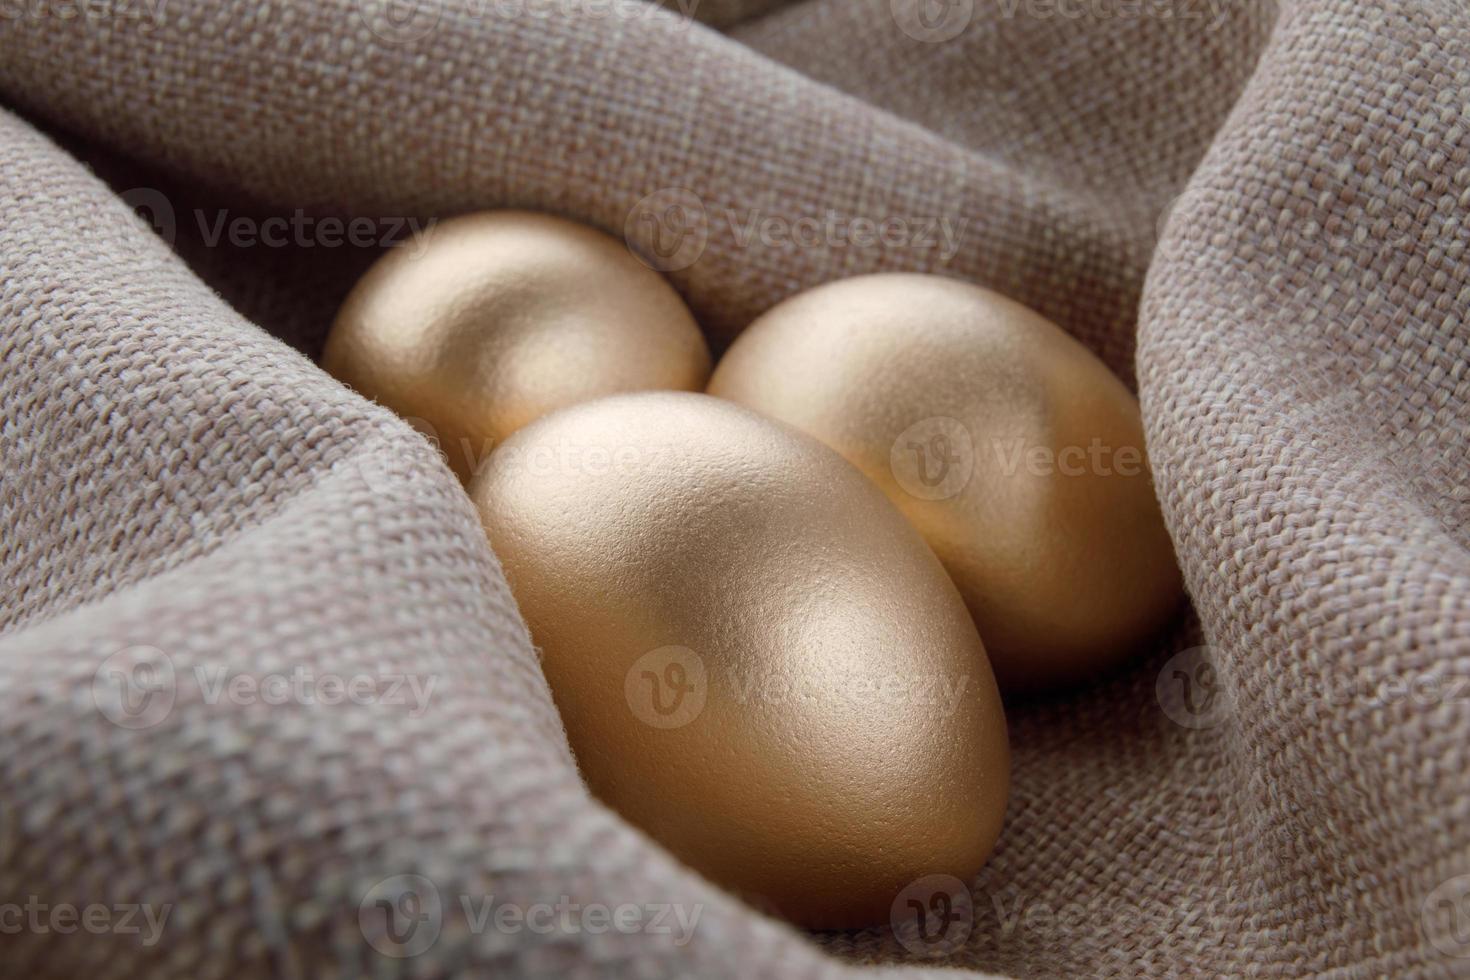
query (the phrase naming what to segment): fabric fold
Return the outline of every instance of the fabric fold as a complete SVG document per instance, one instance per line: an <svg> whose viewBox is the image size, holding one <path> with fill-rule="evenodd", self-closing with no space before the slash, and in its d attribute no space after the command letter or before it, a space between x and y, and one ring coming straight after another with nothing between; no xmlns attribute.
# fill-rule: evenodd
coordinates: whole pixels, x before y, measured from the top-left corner
<svg viewBox="0 0 1470 980"><path fill-rule="evenodd" d="M136 1L64 18L42 3L1 13L0 132L0 882L14 905L133 907L138 930L58 931L47 916L5 937L0 974L35 976L799 976L930 975L955 967L993 975L1459 975L1470 957L1457 916L1470 898L1469 328L1470 12L1452 0L1080 4L827 0L712 3L692 21L675 3L418 1L385 20L379 0L272 0L248 8L209 0ZM458 485L422 438L312 365L338 301L381 247L413 247L413 228L468 209L510 206L561 212L650 249L718 346L778 299L832 278L879 270L936 271L996 288L1054 318L1139 387L1158 489L1194 607L1131 666L1086 688L1008 706L1016 779L1000 848L976 881L964 942L934 958L888 931L803 935L701 880L585 793L511 593ZM497 926L494 908L636 908L631 931ZM383 953L384 908L421 912L436 927L412 957Z"/></svg>

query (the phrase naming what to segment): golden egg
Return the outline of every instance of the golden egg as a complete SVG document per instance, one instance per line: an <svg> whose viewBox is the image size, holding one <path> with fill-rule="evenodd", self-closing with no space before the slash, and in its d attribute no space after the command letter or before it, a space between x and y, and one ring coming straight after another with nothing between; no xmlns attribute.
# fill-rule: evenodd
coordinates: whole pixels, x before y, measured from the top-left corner
<svg viewBox="0 0 1470 980"><path fill-rule="evenodd" d="M1181 578L1150 480L1138 402L1123 384L1083 346L1042 316L991 291L938 276L888 273L835 282L794 297L769 310L742 334L720 363L707 390L807 432L838 451L875 482L920 531L949 571L973 615L1003 690L1027 690L1078 681L1134 653L1179 605Z"/></svg>
<svg viewBox="0 0 1470 980"><path fill-rule="evenodd" d="M466 480L496 445L525 424L559 408L614 393L658 389L700 391L709 375L710 352L687 307L666 281L631 255L622 243L598 231L553 216L517 211L471 213L438 223L422 239L391 250L370 269L346 299L329 336L322 364L334 376L407 418L436 438L450 466Z"/></svg>
<svg viewBox="0 0 1470 980"><path fill-rule="evenodd" d="M581 771L594 794L714 882L809 927L849 927L884 923L899 892L921 876L943 873L968 878L984 863L998 836L1008 791L1009 759L1002 708L981 641L962 601L930 549L870 482L821 443L733 404L697 394L649 393L618 396L564 410L522 430L492 456L470 489L531 633Z"/></svg>

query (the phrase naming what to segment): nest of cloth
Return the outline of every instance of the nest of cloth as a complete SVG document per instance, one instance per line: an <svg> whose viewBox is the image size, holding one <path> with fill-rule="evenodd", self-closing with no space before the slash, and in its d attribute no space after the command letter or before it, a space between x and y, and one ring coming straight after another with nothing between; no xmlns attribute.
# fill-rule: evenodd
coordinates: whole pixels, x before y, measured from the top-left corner
<svg viewBox="0 0 1470 980"><path fill-rule="evenodd" d="M447 976L830 977L952 975L1456 976L1470 964L1470 485L1470 10L1459 0L801 0L794 2L387 0L25 0L0 9L0 907L0 975L38 977ZM525 627L462 486L412 427L333 380L315 364L337 306L389 237L433 219L496 206L555 212L620 235L642 201L696 199L707 219L696 259L667 271L717 351L778 300L836 278L878 271L938 272L1001 291L1061 324L1139 391L1158 494L1192 604L1132 665L1083 689L1008 704L1014 787L998 851L976 879L963 938L935 952L908 948L889 929L805 934L707 883L587 794ZM485 926L489 906L636 909L639 928ZM220 697L239 677L370 678L379 698ZM376 902L408 901L436 926L413 956L386 955L364 924ZM902 220L902 242L750 235L770 215L843 229ZM110 677L145 678L142 699L111 700Z"/></svg>

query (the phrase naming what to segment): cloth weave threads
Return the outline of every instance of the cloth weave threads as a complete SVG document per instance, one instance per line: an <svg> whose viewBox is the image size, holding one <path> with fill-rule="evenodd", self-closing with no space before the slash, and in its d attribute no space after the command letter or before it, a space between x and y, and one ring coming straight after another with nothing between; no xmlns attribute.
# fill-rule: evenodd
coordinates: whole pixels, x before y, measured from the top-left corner
<svg viewBox="0 0 1470 980"><path fill-rule="evenodd" d="M875 964L1016 976L1467 976L1470 954L1452 911L1470 891L1470 399L1470 10L1455 0L1331 0L1074 4L827 0L710 3L693 22L674 3L503 4L423 0L420 21L374 22L377 0L134 0L66 18L42 2L0 12L0 493L0 903L169 907L160 936L28 926L3 937L0 976L861 976ZM958 950L927 960L883 930L813 937L795 932L704 883L584 794L511 594L458 485L410 427L336 384L311 364L333 311L374 248L322 245L323 217L427 218L504 205L552 210L621 234L639 206L693 194L705 237L696 260L668 272L718 344L779 298L830 279L879 270L935 271L989 285L1057 320L1140 388L1158 489L1195 609L1133 667L1083 692L1011 707L1015 789L999 851L975 882L971 933ZM692 935L466 927L459 909L487 898L516 907L570 901L700 908ZM302 670L317 676L413 676L434 685L427 708L210 699L206 679ZM421 954L395 960L368 942L362 909L431 882L445 925ZM829 217L961 228L952 256L914 240L865 248L829 235L786 244L740 229ZM119 724L97 679L140 663L169 671L171 699L141 728ZM209 237L218 222L294 214L313 230L279 247ZM1208 687L1209 712L1181 716L1164 692L1177 674ZM173 249L130 215L150 210Z"/></svg>

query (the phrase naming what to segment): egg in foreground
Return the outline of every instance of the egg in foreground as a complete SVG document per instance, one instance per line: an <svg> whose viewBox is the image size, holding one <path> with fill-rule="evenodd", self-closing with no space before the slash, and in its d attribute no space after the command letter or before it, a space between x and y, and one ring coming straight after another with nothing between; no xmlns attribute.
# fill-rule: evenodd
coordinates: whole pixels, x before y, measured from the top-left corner
<svg viewBox="0 0 1470 980"><path fill-rule="evenodd" d="M583 776L594 794L709 879L808 927L854 927L885 923L896 895L918 878L939 872L969 879L983 865L999 835L1010 780L1004 715L984 649L964 604L928 546L873 485L834 452L808 437L731 403L696 394L652 393L611 397L558 412L518 432L487 462L470 491L528 625Z"/></svg>
<svg viewBox="0 0 1470 980"><path fill-rule="evenodd" d="M1138 403L1123 383L1083 346L1044 317L992 291L938 276L888 273L838 281L798 295L773 308L744 331L719 364L707 390L813 435L836 450L872 479L921 532L946 566L973 614L1003 690L1030 690L1078 682L1128 656L1169 618L1181 600L1180 576L1151 482Z"/></svg>
<svg viewBox="0 0 1470 980"><path fill-rule="evenodd" d="M413 421L437 439L448 463L464 481L495 447L517 429L553 410L613 393L659 389L698 391L711 370L708 348L687 307L667 282L632 256L623 243L599 231L554 216L518 211L493 211L464 215L435 224L422 241L390 250L365 274L342 306L329 337L321 364L335 377Z"/></svg>

